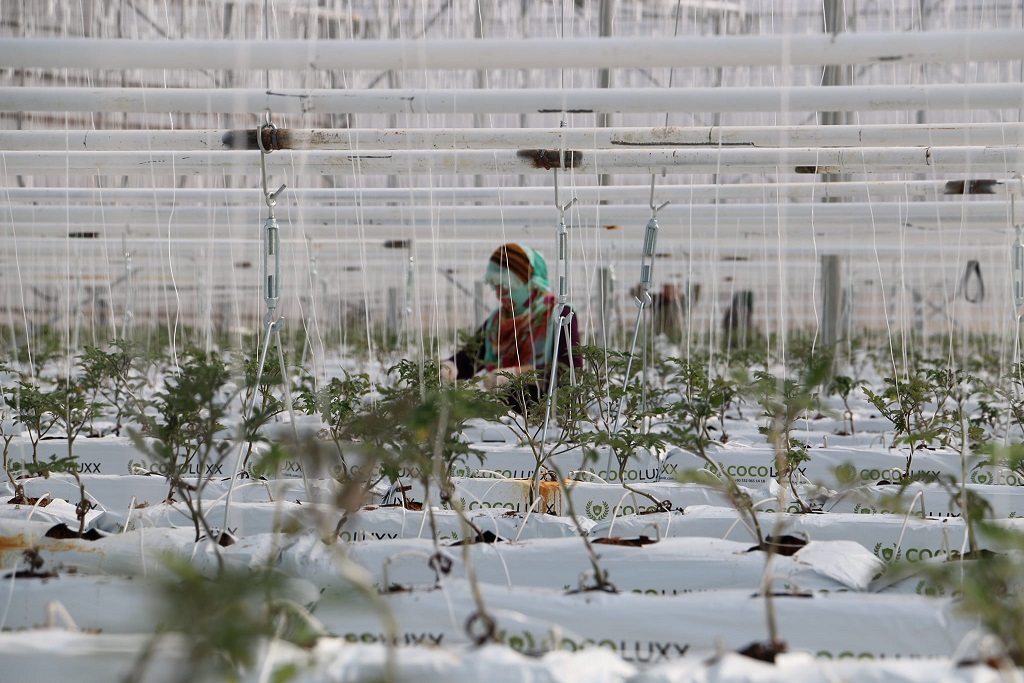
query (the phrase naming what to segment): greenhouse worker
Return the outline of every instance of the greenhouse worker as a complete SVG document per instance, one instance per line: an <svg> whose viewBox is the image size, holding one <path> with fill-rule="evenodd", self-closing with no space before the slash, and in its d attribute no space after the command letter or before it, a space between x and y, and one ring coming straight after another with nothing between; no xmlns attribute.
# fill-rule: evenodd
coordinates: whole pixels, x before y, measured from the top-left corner
<svg viewBox="0 0 1024 683"><path fill-rule="evenodd" d="M581 357L569 351L580 343L577 323L572 306L566 304L559 309L557 298L550 290L545 258L532 248L514 243L505 243L490 255L484 277L486 283L494 287L500 304L477 330L464 347L441 364L442 379L449 382L459 379L468 379L483 372L483 386L492 389L507 384L510 379L501 373L516 375L532 370L538 372L538 381L532 384L520 403L510 396L510 405L528 404L537 401L546 394L552 355L556 356L558 366L568 366L570 359L576 368L581 367ZM569 325L558 335L560 317L569 317ZM551 353L556 334L559 338L557 353Z"/></svg>

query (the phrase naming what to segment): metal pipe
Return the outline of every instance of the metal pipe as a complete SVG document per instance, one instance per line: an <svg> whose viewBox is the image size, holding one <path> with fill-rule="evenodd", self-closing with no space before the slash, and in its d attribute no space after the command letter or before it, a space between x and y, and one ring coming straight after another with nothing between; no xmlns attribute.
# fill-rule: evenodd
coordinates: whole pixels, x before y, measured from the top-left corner
<svg viewBox="0 0 1024 683"><path fill-rule="evenodd" d="M972 232L994 225L1006 227L1009 221L1009 205L1001 198L977 201L883 201L815 204L811 203L770 203L687 204L683 199L659 211L659 219L685 225L718 226L732 230L771 224L830 227L837 225L870 226L871 222L888 223L895 221L911 229L941 222L958 225L966 219ZM368 226L407 225L437 231L437 224L467 222L484 229L524 223L532 225L551 225L551 209L545 205L364 205L325 207L310 205L278 210L277 220L303 226L305 234L329 233L341 226L362 224ZM41 206L9 205L2 208L4 218L28 229L35 225L71 226L75 232L108 226L111 230L128 224L134 230L149 227L202 227L221 226L223 231L253 221L254 209L244 207L201 207L174 205L144 206ZM573 211L575 227L617 226L624 231L634 230L649 212L646 204L610 204L577 204Z"/></svg>
<svg viewBox="0 0 1024 683"><path fill-rule="evenodd" d="M843 182L823 182L811 175L806 182L755 182L720 184L658 185L655 199L659 203L669 199L693 203L741 201L777 202L782 201L816 201L826 197L846 197L856 202L896 197L910 199L970 195L994 195L1004 198L1017 190L1012 180L995 178L959 180L870 180ZM290 190L289 195L300 202L315 202L325 205L378 201L430 201L440 205L486 201L502 207L524 202L541 203L549 200L551 191L547 186L498 187L318 188L298 188ZM136 188L55 187L11 187L0 190L0 199L10 203L35 202L124 202L196 204L203 203L215 206L252 205L253 190L243 188L207 188L144 187ZM589 185L574 185L573 194L581 202L619 202L640 201L647 190L640 184L620 185L612 187Z"/></svg>
<svg viewBox="0 0 1024 683"><path fill-rule="evenodd" d="M134 69L303 70L515 69L568 69L747 66L906 63L954 63L1024 59L1024 42L1018 29L920 31L918 32L863 32L838 35L796 34L777 35L577 38L569 39L419 39L328 41L306 40L214 40L206 39L148 40L85 38L0 38L0 63L7 68Z"/></svg>
<svg viewBox="0 0 1024 683"><path fill-rule="evenodd" d="M123 113L158 113L183 111L244 114L269 109L279 115L341 114L526 114L571 112L578 113L667 113L818 111L853 111L1015 109L1024 106L1024 85L1017 83L839 86L828 88L805 86L658 88L489 89L293 90L154 88L105 88L19 87L0 88L0 111L99 111Z"/></svg>
<svg viewBox="0 0 1024 683"><path fill-rule="evenodd" d="M638 149L646 147L799 147L943 146L1024 145L1024 123L1004 123L929 125L801 125L797 126L689 127L678 126L605 128L595 127L524 129L517 128L371 129L330 130L324 129L279 129L265 143L269 149L313 150L448 149L519 149L523 148L614 149ZM4 130L0 132L0 150L13 151L162 151L258 149L254 130L64 130Z"/></svg>
<svg viewBox="0 0 1024 683"><path fill-rule="evenodd" d="M567 165L577 174L622 173L660 174L669 170L675 173L767 172L772 174L973 172L1007 174L1024 166L1024 147L936 147L794 148L790 149L750 148L607 150L591 150L566 154ZM389 150L362 152L277 152L266 162L276 173L342 175L467 173L474 174L547 174L561 159L558 150L510 150L420 151ZM252 173L258 170L259 160L249 152L11 152L3 154L3 171L8 178L15 175L158 175L165 174L202 176Z"/></svg>
<svg viewBox="0 0 1024 683"><path fill-rule="evenodd" d="M717 234L688 238L664 234L659 237L659 250L670 257L659 259L659 264L677 263L696 254L704 254L713 262L733 263L737 257L758 263L769 263L787 257L786 267L817 270L822 245L815 246L808 241L781 245L778 250L765 254L763 237ZM906 232L902 243L891 241L874 245L857 234L829 244L834 253L870 256L876 252L887 257L905 257L909 254L940 254L949 247L936 238L936 231L915 230ZM208 234L197 233L193 235L175 234L173 257L188 261L213 255L226 265L215 274L231 278L229 266L237 255L237 247L258 249L258 239L251 235L245 238L212 237ZM60 261L68 257L66 233L57 239L33 234L18 236L19 247L29 246L36 258L31 263L21 260L22 271L35 275L41 272L52 275L56 280L64 280L66 274L37 259L45 257ZM139 243L139 251L133 253L137 281L162 281L162 263L167 264L166 234L157 236L136 236L131 238ZM318 237L312 242L322 258L331 258L333 263L349 265L359 260L351 255L366 238L354 234L340 237L332 236ZM91 256L101 261L82 272L95 272L112 280L116 277L103 255L118 251L123 234L112 231L109 235L74 244L84 255L86 246L96 251ZM1006 231L1000 233L971 232L970 254L994 257L1008 269ZM466 267L465 259L453 255L467 253L490 236L462 239L423 237L420 248L431 249L443 248L451 257L449 263L460 268ZM395 262L378 256L367 261L367 271L384 274ZM293 254L285 269L307 264L301 249L284 250ZM551 238L540 238L534 233L529 236L532 244L545 251L555 248ZM0 247L0 267L14 267L16 260L12 251ZM237 286L259 294L260 280L246 276ZM915 259L906 263L906 267L934 271L935 262ZM618 267L640 255L637 249L617 253ZM310 245L306 236L299 238L281 238L282 247ZM361 269L336 273L336 277L363 278L366 274ZM470 272L476 273L477 264L469 264ZM587 269L578 262L576 272Z"/></svg>

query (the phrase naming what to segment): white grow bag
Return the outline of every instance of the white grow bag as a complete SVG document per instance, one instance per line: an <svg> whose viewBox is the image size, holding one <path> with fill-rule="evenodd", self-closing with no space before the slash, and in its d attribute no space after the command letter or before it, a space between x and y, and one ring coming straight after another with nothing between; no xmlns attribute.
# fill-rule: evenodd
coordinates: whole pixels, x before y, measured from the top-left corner
<svg viewBox="0 0 1024 683"><path fill-rule="evenodd" d="M712 591L669 597L597 592L568 595L550 591L482 585L481 590L487 610L496 618L498 639L521 651L609 648L631 663L649 665L689 655L708 656L719 648L736 649L766 638L764 599L745 591ZM847 656L873 658L948 656L975 626L973 621L957 615L954 604L945 599L900 595L878 595L854 593L824 593L806 597L782 596L773 600L780 634L793 650L805 650L822 657ZM440 589L393 593L385 597L400 626L398 644L433 643L443 646L469 642L464 626L476 610L467 584L460 581L445 581ZM331 631L356 642L388 641L377 616L365 609L354 609L350 602L323 599L314 613Z"/></svg>
<svg viewBox="0 0 1024 683"><path fill-rule="evenodd" d="M912 483L901 489L899 485L864 486L837 494L827 501L824 507L826 511L866 514L898 514L907 512L918 517L960 517L959 504L952 492L937 484ZM1001 485L966 484L968 489L988 502L992 509L991 516L995 518L1011 518L1024 517L1024 487Z"/></svg>
<svg viewBox="0 0 1024 683"><path fill-rule="evenodd" d="M905 515L829 512L802 514L784 513L782 533L812 540L843 540L856 542L886 562L896 561L917 562L961 551L966 548L966 525L960 517L926 518ZM601 538L611 535L626 538L634 538L640 535L670 537L704 536L754 543L756 539L749 520L734 509L714 506L691 506L682 511L626 516L596 524L590 533L590 537ZM773 534L778 517L775 513L757 513L763 534ZM979 535L980 547L992 550L1006 549L998 541ZM1001 525L1024 530L1024 520L997 520Z"/></svg>
<svg viewBox="0 0 1024 683"><path fill-rule="evenodd" d="M740 588L756 591L765 579L766 553L751 550L751 544L705 538L671 538L639 547L600 544L592 546L601 567L618 590L650 594L669 595L726 588ZM521 543L472 544L468 549L477 580L515 587L528 586L568 590L592 583L592 566L580 539L552 539ZM791 556L774 556L771 571L774 591L810 591L865 590L885 565L858 544L843 541L823 542L807 545ZM394 541L354 544L348 548L348 557L373 575L376 585L433 585L436 576L433 545L428 541ZM462 547L444 547L441 551L451 562L451 577L466 577Z"/></svg>

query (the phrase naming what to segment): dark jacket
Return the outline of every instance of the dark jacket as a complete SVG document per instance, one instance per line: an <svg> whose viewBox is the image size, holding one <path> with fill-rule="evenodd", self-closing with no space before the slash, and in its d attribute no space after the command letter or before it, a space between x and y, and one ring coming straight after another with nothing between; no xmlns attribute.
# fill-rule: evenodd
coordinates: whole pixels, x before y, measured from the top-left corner
<svg viewBox="0 0 1024 683"><path fill-rule="evenodd" d="M485 329L482 325L461 349L449 359L457 369L457 378L465 380L474 376L486 367L484 360L485 341L484 340ZM568 367L570 356L570 348L579 347L579 334L577 316L573 313L568 326L568 336L564 331L559 336L557 355L557 365ZM536 367L540 381L530 387L529 395L522 398L530 402L537 402L546 394L550 379L546 367ZM575 368L582 368L582 359L580 355L572 353L572 363ZM561 310L561 316L569 315L573 310L567 303Z"/></svg>

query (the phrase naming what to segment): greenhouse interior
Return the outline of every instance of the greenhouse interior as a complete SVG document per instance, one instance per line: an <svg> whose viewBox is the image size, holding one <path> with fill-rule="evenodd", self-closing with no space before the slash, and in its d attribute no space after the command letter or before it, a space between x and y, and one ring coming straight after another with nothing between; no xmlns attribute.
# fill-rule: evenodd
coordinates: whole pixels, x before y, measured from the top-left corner
<svg viewBox="0 0 1024 683"><path fill-rule="evenodd" d="M1020 681L1023 677L1024 366L1020 346L1024 298L1024 3L1007 0L267 0L8 0L0 5L0 301L0 680L205 681L532 681L636 683L811 681Z"/></svg>

